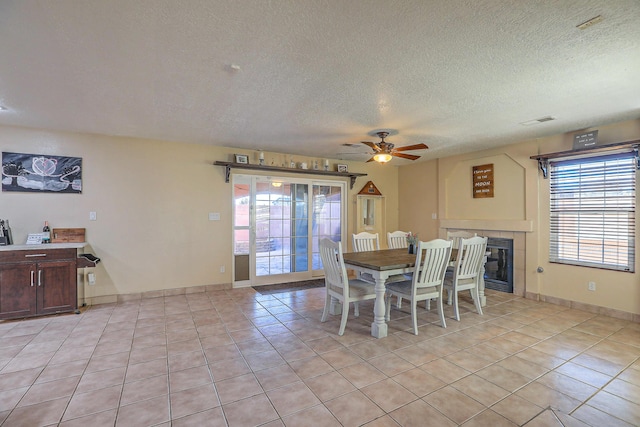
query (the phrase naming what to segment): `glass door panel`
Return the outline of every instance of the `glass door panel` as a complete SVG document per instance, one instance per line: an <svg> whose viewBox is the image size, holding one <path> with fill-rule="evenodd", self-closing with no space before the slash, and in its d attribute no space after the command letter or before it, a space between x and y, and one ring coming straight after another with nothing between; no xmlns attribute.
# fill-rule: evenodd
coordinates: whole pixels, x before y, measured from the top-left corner
<svg viewBox="0 0 640 427"><path fill-rule="evenodd" d="M344 184L337 183L328 185L317 184L313 185L313 233L312 240L313 244L312 251L312 270L317 273L322 273L322 265L319 253L319 243L321 239L328 238L334 241L342 241L342 222L344 205L343 198L345 188Z"/></svg>
<svg viewBox="0 0 640 427"><path fill-rule="evenodd" d="M234 277L234 283L243 282L239 286L290 282L300 280L307 280L323 273L319 255L319 242L321 238L327 237L335 241L341 241L343 228L345 184L340 182L317 183L307 180L296 180L268 177L236 175L234 179L234 248L236 273ZM312 197L308 197L311 188Z"/></svg>
<svg viewBox="0 0 640 427"><path fill-rule="evenodd" d="M278 275L308 271L308 215L307 211L308 189L308 184L266 181L257 178L255 188L255 227L256 231L255 270L256 277Z"/></svg>
<svg viewBox="0 0 640 427"><path fill-rule="evenodd" d="M238 179L234 181L233 193L234 239L234 282L241 282L250 280L251 275L250 260L250 249L251 245L250 238L251 217L250 212L250 203L251 185L250 181L245 181Z"/></svg>

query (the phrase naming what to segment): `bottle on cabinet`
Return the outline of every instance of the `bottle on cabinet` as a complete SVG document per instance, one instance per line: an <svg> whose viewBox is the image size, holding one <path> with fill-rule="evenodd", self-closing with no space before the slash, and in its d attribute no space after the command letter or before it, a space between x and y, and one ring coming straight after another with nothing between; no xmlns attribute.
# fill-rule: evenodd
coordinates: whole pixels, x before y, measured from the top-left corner
<svg viewBox="0 0 640 427"><path fill-rule="evenodd" d="M5 245L11 245L13 242L11 231L9 224L9 220L4 220L0 219L0 245L4 246Z"/></svg>
<svg viewBox="0 0 640 427"><path fill-rule="evenodd" d="M13 244L13 240L12 233L9 223L9 221L7 218L5 221L4 229L4 233L6 237L8 244L11 245Z"/></svg>
<svg viewBox="0 0 640 427"><path fill-rule="evenodd" d="M51 243L51 235L50 228L48 222L49 221L45 221L44 226L42 230L42 243Z"/></svg>

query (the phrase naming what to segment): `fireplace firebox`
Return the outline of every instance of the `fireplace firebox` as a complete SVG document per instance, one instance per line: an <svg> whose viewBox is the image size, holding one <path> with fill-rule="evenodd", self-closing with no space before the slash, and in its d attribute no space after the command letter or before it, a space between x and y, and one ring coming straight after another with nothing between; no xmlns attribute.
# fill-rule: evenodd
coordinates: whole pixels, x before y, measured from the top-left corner
<svg viewBox="0 0 640 427"><path fill-rule="evenodd" d="M488 237L487 244L487 261L485 267L485 272L484 279L486 288L508 293L513 293L513 239L499 238Z"/></svg>

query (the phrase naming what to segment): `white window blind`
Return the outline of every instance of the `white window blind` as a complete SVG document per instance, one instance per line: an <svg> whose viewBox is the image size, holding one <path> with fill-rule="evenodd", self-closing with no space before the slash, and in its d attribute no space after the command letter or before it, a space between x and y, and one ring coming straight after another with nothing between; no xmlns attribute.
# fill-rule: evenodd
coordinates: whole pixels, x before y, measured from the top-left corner
<svg viewBox="0 0 640 427"><path fill-rule="evenodd" d="M596 157L553 162L550 166L550 262L561 263L631 272L635 272L635 232L636 170L635 159L632 153L625 153Z"/></svg>

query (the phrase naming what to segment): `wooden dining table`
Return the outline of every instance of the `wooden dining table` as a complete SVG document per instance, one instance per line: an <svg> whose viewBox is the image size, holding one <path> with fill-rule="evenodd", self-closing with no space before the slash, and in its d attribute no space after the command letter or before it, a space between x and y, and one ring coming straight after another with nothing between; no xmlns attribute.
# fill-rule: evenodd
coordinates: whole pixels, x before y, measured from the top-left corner
<svg viewBox="0 0 640 427"><path fill-rule="evenodd" d="M403 249L392 249L358 252L344 253L343 256L346 268L365 273L369 273L375 280L375 290L376 296L374 308L374 320L371 326L371 335L377 338L382 338L387 336L388 330L385 318L385 301L384 299L386 290L385 285L386 281L390 276L409 273L414 271L416 254L409 254L407 248ZM485 305L486 301L484 294L484 262L483 266L479 289L481 305ZM457 256L457 249L453 249L450 260L454 263Z"/></svg>

